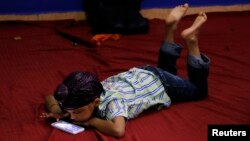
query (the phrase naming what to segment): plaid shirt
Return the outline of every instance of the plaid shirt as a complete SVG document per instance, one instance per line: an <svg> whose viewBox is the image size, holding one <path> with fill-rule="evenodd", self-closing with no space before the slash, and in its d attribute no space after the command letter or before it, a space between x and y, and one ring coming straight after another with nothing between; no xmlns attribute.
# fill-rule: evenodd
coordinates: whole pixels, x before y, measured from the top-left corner
<svg viewBox="0 0 250 141"><path fill-rule="evenodd" d="M104 92L102 93L100 98L101 102L99 106L98 115L99 116L110 120L118 116L122 116L128 119L134 118L147 109L152 106L157 105L161 105L166 107L170 106L171 102L169 97L166 92L158 76L149 71L137 68L133 68L125 72L121 73L114 76L112 76L101 82L104 88Z"/></svg>

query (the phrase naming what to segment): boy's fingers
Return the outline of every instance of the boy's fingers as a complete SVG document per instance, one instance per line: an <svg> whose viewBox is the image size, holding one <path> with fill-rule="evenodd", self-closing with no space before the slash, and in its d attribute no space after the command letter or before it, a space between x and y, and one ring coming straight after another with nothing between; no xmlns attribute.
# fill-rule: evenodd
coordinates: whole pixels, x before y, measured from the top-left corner
<svg viewBox="0 0 250 141"><path fill-rule="evenodd" d="M42 118L46 118L53 117L53 114L49 113L43 113L39 116Z"/></svg>
<svg viewBox="0 0 250 141"><path fill-rule="evenodd" d="M43 113L39 116L42 118L47 118L48 117L48 113Z"/></svg>
<svg viewBox="0 0 250 141"><path fill-rule="evenodd" d="M83 125L83 123L81 122L72 122L75 124L79 125Z"/></svg>
<svg viewBox="0 0 250 141"><path fill-rule="evenodd" d="M85 126L86 126L87 128L88 124L87 122L73 122L73 123L78 125Z"/></svg>

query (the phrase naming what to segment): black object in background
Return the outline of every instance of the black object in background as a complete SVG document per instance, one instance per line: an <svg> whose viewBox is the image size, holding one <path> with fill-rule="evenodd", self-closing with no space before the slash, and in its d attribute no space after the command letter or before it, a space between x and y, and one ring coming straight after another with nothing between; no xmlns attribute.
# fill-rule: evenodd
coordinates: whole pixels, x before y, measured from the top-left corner
<svg viewBox="0 0 250 141"><path fill-rule="evenodd" d="M140 11L141 0L85 0L84 3L84 8L87 18L88 23L89 23L92 28L93 35L94 34L107 33L128 34L143 34L148 32L149 28L149 24L147 19L143 17L142 16L139 11Z"/></svg>

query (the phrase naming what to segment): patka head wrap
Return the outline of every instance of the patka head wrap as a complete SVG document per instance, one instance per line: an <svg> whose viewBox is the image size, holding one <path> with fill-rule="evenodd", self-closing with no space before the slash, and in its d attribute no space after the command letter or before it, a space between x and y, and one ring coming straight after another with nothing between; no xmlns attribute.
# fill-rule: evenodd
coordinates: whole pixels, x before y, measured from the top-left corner
<svg viewBox="0 0 250 141"><path fill-rule="evenodd" d="M61 107L62 108L67 110L68 109L74 109L82 107L92 102L95 98L99 98L101 93L104 91L102 85L99 80L97 76L92 73L86 72L72 72L64 79L63 83L58 85L54 93L55 98L58 102Z"/></svg>

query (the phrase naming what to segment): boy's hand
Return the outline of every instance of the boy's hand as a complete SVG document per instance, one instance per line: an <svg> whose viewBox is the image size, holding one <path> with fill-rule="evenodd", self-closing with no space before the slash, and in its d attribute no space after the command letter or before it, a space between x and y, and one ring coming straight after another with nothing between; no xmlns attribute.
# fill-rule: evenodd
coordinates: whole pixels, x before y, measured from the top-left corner
<svg viewBox="0 0 250 141"><path fill-rule="evenodd" d="M49 118L53 118L57 120L55 121L59 121L60 118L64 118L64 117L68 116L68 113L63 114L49 113L42 113L40 116L40 118L47 118L45 119Z"/></svg>
<svg viewBox="0 0 250 141"><path fill-rule="evenodd" d="M87 121L76 121L72 123L82 126L87 127L91 126L89 124L89 122L91 119Z"/></svg>
<svg viewBox="0 0 250 141"><path fill-rule="evenodd" d="M85 122L81 122L77 121L72 123L74 123L74 124L86 127L88 127L88 124Z"/></svg>

